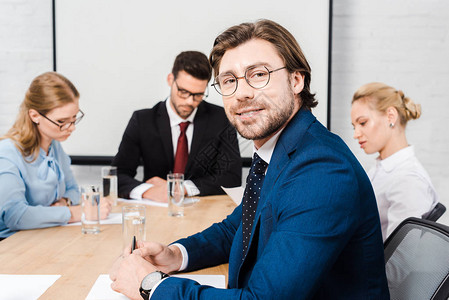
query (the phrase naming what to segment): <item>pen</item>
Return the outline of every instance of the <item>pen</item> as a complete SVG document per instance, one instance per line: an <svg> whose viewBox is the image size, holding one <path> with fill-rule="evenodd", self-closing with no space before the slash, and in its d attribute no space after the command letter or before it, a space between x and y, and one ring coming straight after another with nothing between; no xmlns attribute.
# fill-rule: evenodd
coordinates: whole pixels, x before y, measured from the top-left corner
<svg viewBox="0 0 449 300"><path fill-rule="evenodd" d="M136 248L136 236L133 236L132 247L131 254Z"/></svg>

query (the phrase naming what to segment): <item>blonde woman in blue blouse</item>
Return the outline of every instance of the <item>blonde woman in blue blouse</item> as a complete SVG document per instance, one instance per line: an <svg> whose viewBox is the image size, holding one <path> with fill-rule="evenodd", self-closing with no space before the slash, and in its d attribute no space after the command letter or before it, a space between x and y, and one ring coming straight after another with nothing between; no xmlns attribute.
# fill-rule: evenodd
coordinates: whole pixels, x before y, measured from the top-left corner
<svg viewBox="0 0 449 300"><path fill-rule="evenodd" d="M5 238L20 230L49 227L80 221L81 217L81 209L79 205L80 195L76 181L70 169L70 158L61 147L60 142L65 141L75 129L75 125L85 116L79 108L79 93L71 82L63 76L54 72L49 72L36 77L32 82L20 107L19 113L13 126L0 140L0 239ZM111 209L110 204L106 201L102 201L100 209L102 219L107 217Z"/></svg>

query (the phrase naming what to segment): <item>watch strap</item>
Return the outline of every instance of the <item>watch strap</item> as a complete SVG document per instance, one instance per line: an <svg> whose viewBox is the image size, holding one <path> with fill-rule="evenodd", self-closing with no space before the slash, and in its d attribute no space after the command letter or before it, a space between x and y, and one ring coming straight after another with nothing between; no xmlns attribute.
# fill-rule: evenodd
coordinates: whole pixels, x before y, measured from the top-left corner
<svg viewBox="0 0 449 300"><path fill-rule="evenodd" d="M148 300L150 295L153 288L147 290L142 288L142 283L140 287L139 286L139 291L141 296L144 300ZM161 274L161 278L160 278L159 282L168 277L170 277L169 275L160 271L154 271Z"/></svg>
<svg viewBox="0 0 449 300"><path fill-rule="evenodd" d="M151 290L145 290L141 287L140 286L139 290L141 297L145 300L149 300L149 296L151 292Z"/></svg>

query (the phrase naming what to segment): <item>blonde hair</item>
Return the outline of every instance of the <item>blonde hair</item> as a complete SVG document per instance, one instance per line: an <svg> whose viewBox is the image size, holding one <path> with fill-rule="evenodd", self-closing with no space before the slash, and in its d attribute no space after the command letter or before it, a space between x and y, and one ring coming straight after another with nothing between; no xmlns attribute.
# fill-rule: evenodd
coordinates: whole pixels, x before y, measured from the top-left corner
<svg viewBox="0 0 449 300"><path fill-rule="evenodd" d="M29 110L33 109L44 115L53 109L57 108L69 103L72 103L79 98L79 94L74 85L65 77L55 72L47 72L36 77L32 82L27 91L24 99L20 106L19 112L15 122L9 131L1 139L10 138L21 152L24 158L31 156L31 162L35 160L39 152L41 138L36 124L31 119L29 115Z"/></svg>
<svg viewBox="0 0 449 300"><path fill-rule="evenodd" d="M404 96L403 92L383 83L377 82L372 83L369 83L362 86L354 93L352 103L361 99L368 102L374 108L381 112L385 113L389 107L394 107L398 112L401 125L405 126L410 119L418 119L421 115L421 104L416 104L409 98Z"/></svg>

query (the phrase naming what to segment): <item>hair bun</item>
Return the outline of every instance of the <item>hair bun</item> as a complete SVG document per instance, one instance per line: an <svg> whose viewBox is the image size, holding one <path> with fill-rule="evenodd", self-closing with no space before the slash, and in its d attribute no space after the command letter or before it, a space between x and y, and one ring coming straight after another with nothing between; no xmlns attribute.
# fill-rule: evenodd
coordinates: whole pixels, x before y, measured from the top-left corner
<svg viewBox="0 0 449 300"><path fill-rule="evenodd" d="M406 97L405 98L402 92L403 91L399 91L399 95L401 95L402 93L402 99L404 104L406 115L407 120L414 119L418 119L421 115L421 105L419 104L415 104L410 98Z"/></svg>

